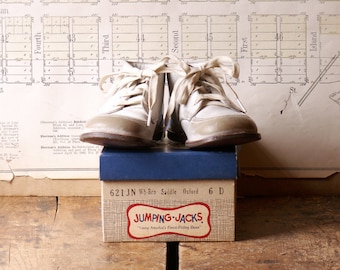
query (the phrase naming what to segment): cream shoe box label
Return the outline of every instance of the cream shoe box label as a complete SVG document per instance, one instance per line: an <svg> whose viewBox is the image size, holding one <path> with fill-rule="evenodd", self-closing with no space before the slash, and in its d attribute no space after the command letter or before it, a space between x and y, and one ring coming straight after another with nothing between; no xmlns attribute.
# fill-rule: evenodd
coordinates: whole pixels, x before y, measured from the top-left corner
<svg viewBox="0 0 340 270"><path fill-rule="evenodd" d="M103 236L105 242L138 241L234 241L235 235L235 180L181 180L157 181L102 181L102 202Z"/></svg>
<svg viewBox="0 0 340 270"><path fill-rule="evenodd" d="M131 238L140 239L152 237L164 234L169 234L180 235L197 238L203 238L208 236L211 230L210 217L210 208L207 204L201 203L193 203L188 205L172 208L157 207L141 204L133 204L129 206L127 211L128 223L128 234Z"/></svg>

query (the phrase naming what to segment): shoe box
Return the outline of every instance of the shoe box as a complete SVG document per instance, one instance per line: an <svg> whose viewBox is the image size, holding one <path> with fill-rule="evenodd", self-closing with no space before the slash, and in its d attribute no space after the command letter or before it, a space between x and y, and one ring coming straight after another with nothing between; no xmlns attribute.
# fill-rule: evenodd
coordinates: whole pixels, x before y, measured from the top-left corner
<svg viewBox="0 0 340 270"><path fill-rule="evenodd" d="M150 241L174 242L181 241L235 241L235 189L237 174L237 156L234 148L221 151L196 151L184 149L169 149L161 147L152 150L138 151L132 151L104 148L100 157L100 170L103 242Z"/></svg>

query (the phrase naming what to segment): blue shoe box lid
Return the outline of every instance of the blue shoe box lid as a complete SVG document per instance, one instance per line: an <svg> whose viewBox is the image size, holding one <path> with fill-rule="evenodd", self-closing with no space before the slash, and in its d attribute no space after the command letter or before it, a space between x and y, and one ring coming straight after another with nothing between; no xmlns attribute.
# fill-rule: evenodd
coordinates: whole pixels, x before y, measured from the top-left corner
<svg viewBox="0 0 340 270"><path fill-rule="evenodd" d="M100 180L106 181L115 180L173 180L177 179L186 180L215 179L237 179L237 157L234 146L230 149L221 151L202 151L183 149L169 149L165 147L151 150L136 151L126 150L120 150L104 147L100 157Z"/></svg>

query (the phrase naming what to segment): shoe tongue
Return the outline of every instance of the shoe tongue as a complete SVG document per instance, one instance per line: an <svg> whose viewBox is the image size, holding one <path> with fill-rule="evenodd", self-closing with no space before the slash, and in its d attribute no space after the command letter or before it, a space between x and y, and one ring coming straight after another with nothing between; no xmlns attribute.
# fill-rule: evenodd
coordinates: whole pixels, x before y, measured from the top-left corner
<svg viewBox="0 0 340 270"><path fill-rule="evenodd" d="M231 101L223 96L216 90L212 88L210 94L208 91L204 92L196 91L193 92L188 100L187 107L193 107L192 113L198 116L204 116L206 113L214 115L219 115L227 113L228 114L239 114L240 110L236 107L234 105Z"/></svg>
<svg viewBox="0 0 340 270"><path fill-rule="evenodd" d="M127 72L134 70L136 71L140 71L140 69L141 68L137 67L137 63L131 62L124 62L123 66L122 67L122 71Z"/></svg>
<svg viewBox="0 0 340 270"><path fill-rule="evenodd" d="M150 65L152 64L140 62L124 61L123 70L126 71L133 69L136 69L141 70L146 69L152 66Z"/></svg>

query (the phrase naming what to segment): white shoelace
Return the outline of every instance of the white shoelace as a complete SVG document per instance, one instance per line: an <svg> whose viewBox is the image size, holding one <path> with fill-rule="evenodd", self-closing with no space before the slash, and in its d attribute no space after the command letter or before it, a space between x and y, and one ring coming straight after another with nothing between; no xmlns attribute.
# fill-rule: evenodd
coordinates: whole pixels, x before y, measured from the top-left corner
<svg viewBox="0 0 340 270"><path fill-rule="evenodd" d="M224 56L217 57L210 60L204 64L199 66L190 66L178 58L173 56L167 56L157 63L142 70L135 67L125 71L116 73L108 74L102 77L98 85L102 91L107 92L112 96L116 94L120 90L124 91L119 102L112 107L111 113L121 110L125 107L142 104L148 115L147 122L147 126L150 126L152 122L152 113L157 98L158 82L158 75L162 73L178 73L181 77L176 81L171 94L165 120L165 124L169 120L175 108L176 104L186 104L192 92L197 91L199 94L195 102L204 101L198 109L198 111L208 104L214 103L219 106L229 107L242 112L246 111L235 91L227 81L225 75L236 78L238 78L239 72L239 68L230 57ZM234 94L239 106L235 105L227 96L220 81L229 86ZM113 79L113 85L110 91L103 89L103 84L109 79ZM172 59L172 63L168 62Z"/></svg>
<svg viewBox="0 0 340 270"><path fill-rule="evenodd" d="M200 66L190 66L178 58L170 58L175 60L175 65L171 68L170 64L169 66L170 71L184 75L176 81L176 82L173 88L170 99L165 121L167 123L175 108L176 104L186 104L191 94L196 90L199 94L194 102L196 104L202 101L195 114L209 104L227 107L245 113L246 109L240 101L236 92L226 80L226 75L231 77L238 78L239 74L239 66L229 57L225 56L221 56L212 59ZM221 81L229 87L234 95L239 106L238 106L228 98L221 83Z"/></svg>
<svg viewBox="0 0 340 270"><path fill-rule="evenodd" d="M114 80L112 88L109 92L109 95L113 96L120 90L124 91L118 103L113 106L111 113L121 110L125 107L130 106L138 105L142 104L148 115L147 122L147 126L150 126L152 121L152 112L157 99L158 79L158 74L166 72L166 64L169 58L165 56L161 61L142 70L135 67L123 72L109 74L102 77L99 83L100 90L107 92L103 87L103 85L109 78Z"/></svg>

